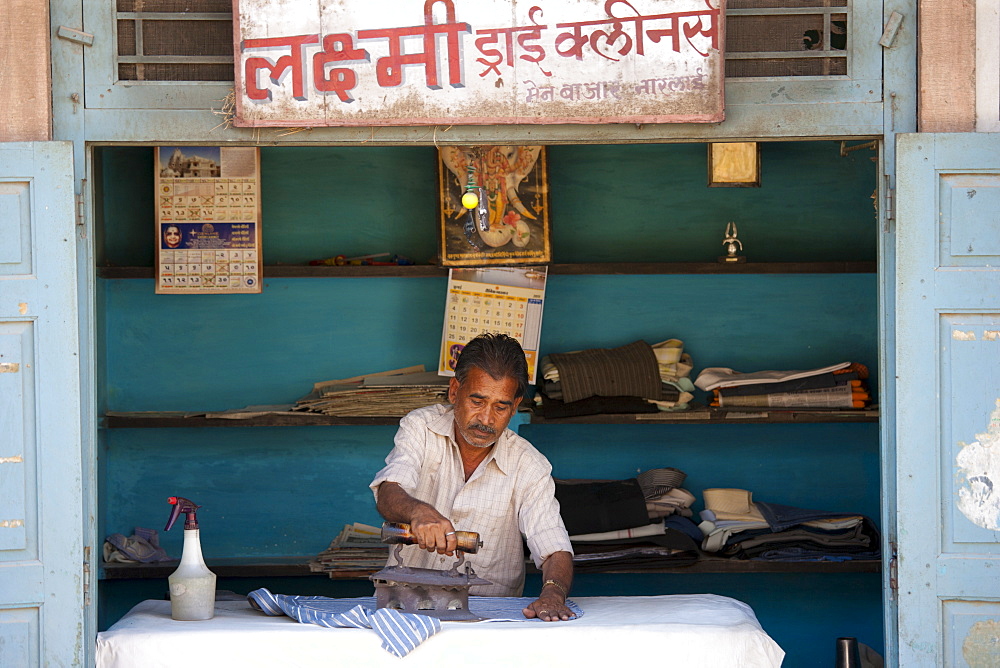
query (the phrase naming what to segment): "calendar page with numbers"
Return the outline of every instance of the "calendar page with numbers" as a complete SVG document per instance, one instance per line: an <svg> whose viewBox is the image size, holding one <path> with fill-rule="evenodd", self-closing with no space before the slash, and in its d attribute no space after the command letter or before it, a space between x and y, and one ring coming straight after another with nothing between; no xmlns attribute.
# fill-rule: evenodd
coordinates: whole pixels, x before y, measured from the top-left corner
<svg viewBox="0 0 1000 668"><path fill-rule="evenodd" d="M504 333L518 340L525 352L528 368L529 382L535 383L547 271L546 266L525 267L451 268L449 277L438 375L453 376L458 356L466 343L481 333Z"/></svg>
<svg viewBox="0 0 1000 668"><path fill-rule="evenodd" d="M260 293L262 288L260 258L261 248L259 150L254 147L177 146L156 148L155 162L156 220L156 294Z"/></svg>

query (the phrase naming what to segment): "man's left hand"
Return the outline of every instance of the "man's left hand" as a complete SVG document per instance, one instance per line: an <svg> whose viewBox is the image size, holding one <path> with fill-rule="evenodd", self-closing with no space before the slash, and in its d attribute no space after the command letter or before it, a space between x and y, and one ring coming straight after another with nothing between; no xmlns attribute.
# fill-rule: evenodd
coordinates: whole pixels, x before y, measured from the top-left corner
<svg viewBox="0 0 1000 668"><path fill-rule="evenodd" d="M536 600L531 603L522 611L525 617L529 619L537 618L543 621L567 621L575 617L575 614L566 606L564 602L559 596L546 592Z"/></svg>

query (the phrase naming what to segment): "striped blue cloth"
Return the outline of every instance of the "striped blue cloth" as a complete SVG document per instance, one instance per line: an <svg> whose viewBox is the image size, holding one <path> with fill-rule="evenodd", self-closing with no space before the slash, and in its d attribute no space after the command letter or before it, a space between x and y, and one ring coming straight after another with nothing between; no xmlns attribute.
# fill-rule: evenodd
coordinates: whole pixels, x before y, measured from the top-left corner
<svg viewBox="0 0 1000 668"><path fill-rule="evenodd" d="M271 616L287 615L301 623L310 623L329 628L370 628L381 636L383 648L399 658L405 656L418 645L441 629L441 621L437 618L385 608L377 609L375 596L337 599L319 596L301 596L274 594L264 587L248 593L248 600L253 607ZM547 623L537 619L527 620L521 610L536 599L528 597L470 597L470 611L485 621L513 621L535 623ZM584 614L581 608L571 599L564 604L579 618Z"/></svg>
<svg viewBox="0 0 1000 668"><path fill-rule="evenodd" d="M310 623L329 628L371 628L382 638L382 647L397 657L404 657L424 640L441 630L441 621L432 617L401 612L397 610L386 608L372 610L359 603L345 610L343 599L333 599L317 596L297 596L274 594L264 587L248 593L248 598L252 606L271 616L287 615L301 623Z"/></svg>

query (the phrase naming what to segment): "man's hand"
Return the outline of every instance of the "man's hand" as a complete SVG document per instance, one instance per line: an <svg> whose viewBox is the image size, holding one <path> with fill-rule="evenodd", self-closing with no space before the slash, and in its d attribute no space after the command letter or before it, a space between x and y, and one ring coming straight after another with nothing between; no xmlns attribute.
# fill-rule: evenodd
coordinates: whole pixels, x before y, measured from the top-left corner
<svg viewBox="0 0 1000 668"><path fill-rule="evenodd" d="M385 519L395 522L408 523L412 534L420 548L452 557L457 547L457 541L452 523L429 504L413 498L397 483L385 480L379 485L377 507Z"/></svg>
<svg viewBox="0 0 1000 668"><path fill-rule="evenodd" d="M544 582L538 599L527 606L522 612L527 619L536 618L546 621L566 621L577 616L564 604L572 583L572 555L568 552L560 551L549 555L542 564L542 570Z"/></svg>
<svg viewBox="0 0 1000 668"><path fill-rule="evenodd" d="M419 547L428 551L453 556L457 546L456 532L451 522L430 505L421 504L414 507L410 523L411 532L418 542Z"/></svg>
<svg viewBox="0 0 1000 668"><path fill-rule="evenodd" d="M522 612L527 619L537 618L543 621L566 621L575 617L575 614L566 606L563 598L558 594L550 594L544 591L541 596L526 607Z"/></svg>

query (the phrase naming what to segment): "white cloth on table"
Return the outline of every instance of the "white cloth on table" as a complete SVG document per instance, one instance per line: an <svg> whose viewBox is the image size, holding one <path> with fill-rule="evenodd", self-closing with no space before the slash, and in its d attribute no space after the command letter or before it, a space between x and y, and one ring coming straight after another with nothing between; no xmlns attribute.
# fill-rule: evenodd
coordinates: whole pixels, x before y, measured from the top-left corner
<svg viewBox="0 0 1000 668"><path fill-rule="evenodd" d="M169 601L144 601L97 638L96 668L215 668L232 665L247 668L355 666L404 668L436 668L461 656L483 668L525 665L626 665L653 662L659 668L779 668L785 653L762 629L750 607L735 599L709 594L636 597L573 597L586 615L574 622L478 624L443 622L442 630L400 660L382 649L380 637L366 629L327 629L281 617L270 617L253 610L246 601L218 601L215 619L197 622L172 621Z"/></svg>

